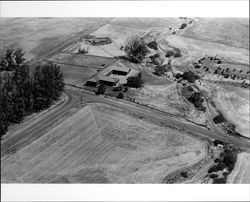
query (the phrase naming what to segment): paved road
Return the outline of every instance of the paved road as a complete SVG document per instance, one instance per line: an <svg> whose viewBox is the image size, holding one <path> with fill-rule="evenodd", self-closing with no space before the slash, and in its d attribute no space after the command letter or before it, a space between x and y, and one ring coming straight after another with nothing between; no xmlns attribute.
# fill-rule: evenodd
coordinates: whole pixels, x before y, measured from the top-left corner
<svg viewBox="0 0 250 202"><path fill-rule="evenodd" d="M31 121L22 125L19 126L22 126L14 131L11 131L9 135L8 132L3 138L1 142L1 157L2 157L9 153L15 153L16 151L29 144L43 135L49 130L47 129L53 128L58 120L68 115L69 115L70 109L74 107L78 104L79 105L80 100L79 100L77 95L73 94L68 94L67 93L68 97L67 101L54 108L53 108L46 113Z"/></svg>
<svg viewBox="0 0 250 202"><path fill-rule="evenodd" d="M149 119L154 122L161 123L167 126L170 126L185 130L185 131L193 134L194 135L208 138L212 138L221 140L225 142L231 143L243 149L250 150L250 142L248 139L239 137L229 136L216 130L216 132L214 132L212 128L212 130L208 130L208 129L201 126L183 122L184 121L179 121L175 118L168 116L162 112L158 111L155 111L143 106L133 103L124 101L120 102L110 98L104 98L99 96L91 95L92 94L87 95L86 93L82 93L82 94L85 99L85 101L90 102L102 103L107 104L129 113L135 114L143 118ZM66 91L69 93L73 94L77 94L76 92L72 91Z"/></svg>
<svg viewBox="0 0 250 202"><path fill-rule="evenodd" d="M9 153L13 153L37 139L46 133L49 129L53 128L58 120L70 114L70 109L71 109L80 104L80 98L82 95L82 103L103 103L109 105L127 113L134 114L142 118L150 120L154 122L163 124L163 125L181 129L197 137L212 138L222 140L226 142L231 143L243 149L250 151L250 141L240 138L226 135L222 133L214 132L200 126L180 121L175 118L158 111L152 110L146 107L133 103L124 100L120 101L112 98L106 98L101 96L97 96L93 94L85 92L66 90L66 94L70 97L69 98L66 103L60 105L54 109L45 114L37 120L32 121L32 123L26 125L26 126L19 129L10 136L5 138L1 143L1 157L3 157Z"/></svg>

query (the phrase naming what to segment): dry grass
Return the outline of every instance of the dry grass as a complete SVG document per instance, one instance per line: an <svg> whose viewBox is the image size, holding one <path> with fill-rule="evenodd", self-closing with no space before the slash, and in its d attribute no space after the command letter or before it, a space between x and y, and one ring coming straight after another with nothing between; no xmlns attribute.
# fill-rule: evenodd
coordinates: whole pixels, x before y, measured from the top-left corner
<svg viewBox="0 0 250 202"><path fill-rule="evenodd" d="M181 35L191 38L200 40L205 41L213 42L235 47L249 49L249 19L247 18L199 18L192 28L193 29L188 29Z"/></svg>
<svg viewBox="0 0 250 202"><path fill-rule="evenodd" d="M250 182L250 154L245 152L243 152L238 155L235 167L232 173L228 176L227 181L227 183L240 184L249 184Z"/></svg>
<svg viewBox="0 0 250 202"><path fill-rule="evenodd" d="M78 33L87 34L92 32L96 29L109 22L113 18L13 18L9 19L1 19L0 23L1 27L1 33L0 37L1 45L0 49L2 53L9 47L15 48L22 47L26 53L25 57L29 59L41 55L46 54L54 48L65 40L73 36Z"/></svg>
<svg viewBox="0 0 250 202"><path fill-rule="evenodd" d="M61 63L72 65L85 67L87 68L91 68L102 69L114 63L116 60L112 58L104 58L95 56L91 56L75 54L61 53L59 53L49 58L49 61L55 62L60 64Z"/></svg>
<svg viewBox="0 0 250 202"><path fill-rule="evenodd" d="M83 108L74 115L40 138L20 150L15 154L9 155L1 159L2 170L1 175L2 182L11 182L42 183L49 182L66 183L68 182L75 183L160 183L168 173L185 166L189 166L204 158L206 154L205 144L187 135L175 130L158 126L144 120L138 119L121 112L114 110L107 106L99 104L93 104Z"/></svg>
<svg viewBox="0 0 250 202"><path fill-rule="evenodd" d="M203 112L199 112L191 103L184 101L180 95L175 83L170 84L170 83L166 85L146 85L141 89L134 89L134 98L142 103L144 103L154 107L161 110L181 116L185 117L198 123L203 124L204 124L206 120L205 115Z"/></svg>

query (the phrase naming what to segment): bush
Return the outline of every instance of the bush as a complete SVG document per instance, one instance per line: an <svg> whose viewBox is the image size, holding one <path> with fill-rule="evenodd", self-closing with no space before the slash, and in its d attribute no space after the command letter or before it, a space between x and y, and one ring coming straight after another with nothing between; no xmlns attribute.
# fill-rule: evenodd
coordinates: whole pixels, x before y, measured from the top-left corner
<svg viewBox="0 0 250 202"><path fill-rule="evenodd" d="M218 114L217 116L213 118L213 122L216 124L218 124L226 121L223 115L219 112L219 116Z"/></svg>
<svg viewBox="0 0 250 202"><path fill-rule="evenodd" d="M102 94L104 94L106 90L106 87L102 84L100 85L99 86L96 93L97 95Z"/></svg>
<svg viewBox="0 0 250 202"><path fill-rule="evenodd" d="M119 93L117 96L118 99L123 99L124 98L124 94L123 93Z"/></svg>
<svg viewBox="0 0 250 202"><path fill-rule="evenodd" d="M185 178L189 177L188 176L187 172L186 171L184 172L185 171L181 172L181 176Z"/></svg>
<svg viewBox="0 0 250 202"><path fill-rule="evenodd" d="M204 101L201 96L201 93L199 92L195 92L195 94L194 92L188 100L192 103L193 103L196 108L201 111L205 111L205 108L202 104L203 100Z"/></svg>
<svg viewBox="0 0 250 202"><path fill-rule="evenodd" d="M155 71L154 74L158 75L156 76L160 76L166 73L164 72L167 72L166 65L161 66L159 65L155 67Z"/></svg>
<svg viewBox="0 0 250 202"><path fill-rule="evenodd" d="M143 83L142 80L141 73L139 73L137 77L128 77L127 81L127 85L130 87L134 87L137 88L141 87Z"/></svg>
<svg viewBox="0 0 250 202"><path fill-rule="evenodd" d="M174 55L175 54L173 50L169 50L168 52L167 50L165 57L170 57Z"/></svg>
<svg viewBox="0 0 250 202"><path fill-rule="evenodd" d="M183 29L187 27L187 25L188 24L185 23L181 24L181 25L179 29Z"/></svg>
<svg viewBox="0 0 250 202"><path fill-rule="evenodd" d="M127 41L125 45L124 50L131 61L137 63L141 62L149 51L148 50L147 46L144 41L143 39L138 36L134 36L128 40Z"/></svg>
<svg viewBox="0 0 250 202"><path fill-rule="evenodd" d="M176 79L178 79L182 78L182 74L180 73L176 73L178 74L175 74Z"/></svg>
<svg viewBox="0 0 250 202"><path fill-rule="evenodd" d="M147 44L149 48L156 50L158 50L158 46L156 41L153 41Z"/></svg>
<svg viewBox="0 0 250 202"><path fill-rule="evenodd" d="M198 78L200 77L193 72L191 71L187 71L183 73L182 78L186 80L191 83L194 83L196 79L200 79Z"/></svg>
<svg viewBox="0 0 250 202"><path fill-rule="evenodd" d="M112 87L114 88L111 90L116 91L121 91L122 90L122 86L120 85L116 87Z"/></svg>
<svg viewBox="0 0 250 202"><path fill-rule="evenodd" d="M218 174L216 174L212 173L210 176L210 178L214 179L218 177Z"/></svg>
<svg viewBox="0 0 250 202"><path fill-rule="evenodd" d="M213 184L226 184L226 178L216 178L213 180Z"/></svg>

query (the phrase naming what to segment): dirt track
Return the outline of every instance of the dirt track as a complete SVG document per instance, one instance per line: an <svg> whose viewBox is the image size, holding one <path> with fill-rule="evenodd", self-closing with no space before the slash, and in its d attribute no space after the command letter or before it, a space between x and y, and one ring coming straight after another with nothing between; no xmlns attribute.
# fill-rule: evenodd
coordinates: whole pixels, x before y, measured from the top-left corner
<svg viewBox="0 0 250 202"><path fill-rule="evenodd" d="M81 93L70 90L65 91L69 96L68 101L64 104L59 106L46 114L42 116L38 123L34 119L34 124L29 125L16 131L15 134L2 140L1 145L1 157L3 157L9 153L14 153L21 148L28 144L37 139L47 132L49 128L52 128L55 123L59 120L67 115L70 115L70 110L76 106L79 106L80 100L80 95L82 95L83 103L102 103L110 105L122 111L125 111L150 120L154 122L180 129L190 133L192 135L198 137L219 139L229 143L231 143L241 148L246 150L250 150L250 141L245 139L226 135L221 133L218 131L210 131L203 127L178 121L158 111L151 110L145 107L132 103L124 101L123 102L108 98L104 98L87 93Z"/></svg>

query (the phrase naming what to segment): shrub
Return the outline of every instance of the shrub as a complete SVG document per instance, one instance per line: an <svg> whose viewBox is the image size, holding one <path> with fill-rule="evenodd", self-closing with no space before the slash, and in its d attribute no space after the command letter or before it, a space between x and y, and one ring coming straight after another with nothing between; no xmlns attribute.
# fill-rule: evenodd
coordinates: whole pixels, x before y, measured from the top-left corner
<svg viewBox="0 0 250 202"><path fill-rule="evenodd" d="M170 57L174 55L175 54L173 50L169 50L168 52L167 50L165 57Z"/></svg>
<svg viewBox="0 0 250 202"><path fill-rule="evenodd" d="M183 73L182 78L186 80L191 83L194 83L196 79L200 79L198 78L200 77L193 72L191 71L187 71Z"/></svg>
<svg viewBox="0 0 250 202"><path fill-rule="evenodd" d="M174 56L176 58L183 56L181 54L181 53L180 49L176 48L174 48L175 53Z"/></svg>
<svg viewBox="0 0 250 202"><path fill-rule="evenodd" d="M213 184L226 184L226 178L216 178L213 180Z"/></svg>
<svg viewBox="0 0 250 202"><path fill-rule="evenodd" d="M187 172L186 171L182 171L181 174L182 177L187 178L188 176Z"/></svg>
<svg viewBox="0 0 250 202"><path fill-rule="evenodd" d="M176 79L182 78L182 74L180 73L176 73L178 74L175 74Z"/></svg>
<svg viewBox="0 0 250 202"><path fill-rule="evenodd" d="M124 98L124 94L120 92L117 96L118 99L123 99Z"/></svg>
<svg viewBox="0 0 250 202"><path fill-rule="evenodd" d="M155 67L155 72L154 73L158 76L160 76L166 73L164 72L167 72L166 65L161 66L159 65Z"/></svg>
<svg viewBox="0 0 250 202"><path fill-rule="evenodd" d="M219 112L219 116L218 114L217 116L213 118L213 122L216 124L218 124L226 121L223 115Z"/></svg>
<svg viewBox="0 0 250 202"><path fill-rule="evenodd" d="M158 50L158 46L156 41L153 41L147 44L149 48L156 50Z"/></svg>
<svg viewBox="0 0 250 202"><path fill-rule="evenodd" d="M195 92L195 94L194 92L188 100L192 103L193 103L196 108L201 111L205 111L206 108L202 105L203 100L204 101L201 96L201 93L199 92Z"/></svg>
<svg viewBox="0 0 250 202"><path fill-rule="evenodd" d="M181 25L179 29L183 29L187 27L187 25L188 24L185 23L181 24Z"/></svg>
<svg viewBox="0 0 250 202"><path fill-rule="evenodd" d="M116 87L112 87L114 88L111 90L116 91L121 91L122 90L122 86L120 85Z"/></svg>
<svg viewBox="0 0 250 202"><path fill-rule="evenodd" d="M216 174L212 173L210 176L210 178L214 179L218 177L218 174Z"/></svg>
<svg viewBox="0 0 250 202"><path fill-rule="evenodd" d="M97 95L102 94L104 94L106 90L106 87L102 84L100 85L99 86L96 93Z"/></svg>
<svg viewBox="0 0 250 202"><path fill-rule="evenodd" d="M135 77L131 76L133 77L128 77L127 81L127 85L130 87L134 87L137 88L142 86L143 82L142 81L141 73L139 73L138 76Z"/></svg>

